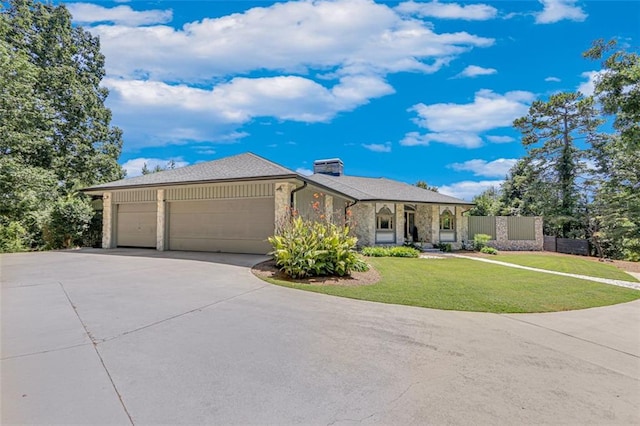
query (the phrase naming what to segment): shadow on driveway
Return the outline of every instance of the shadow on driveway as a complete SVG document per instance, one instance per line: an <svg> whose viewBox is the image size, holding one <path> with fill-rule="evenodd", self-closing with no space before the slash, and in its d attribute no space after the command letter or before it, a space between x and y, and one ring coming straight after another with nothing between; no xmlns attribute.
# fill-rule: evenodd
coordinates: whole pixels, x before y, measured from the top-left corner
<svg viewBox="0 0 640 426"><path fill-rule="evenodd" d="M121 248L111 249L89 248L80 248L82 249L63 250L59 253L72 254L91 254L105 256L117 256L174 259L200 261L205 262L245 267L251 267L257 264L270 259L271 257L267 255L224 253L182 251L159 251L155 249L135 248Z"/></svg>

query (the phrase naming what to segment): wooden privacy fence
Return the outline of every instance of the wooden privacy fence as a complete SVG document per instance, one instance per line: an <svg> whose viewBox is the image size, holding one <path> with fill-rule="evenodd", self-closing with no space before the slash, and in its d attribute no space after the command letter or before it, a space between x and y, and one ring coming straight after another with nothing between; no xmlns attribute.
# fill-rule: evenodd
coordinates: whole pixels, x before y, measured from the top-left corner
<svg viewBox="0 0 640 426"><path fill-rule="evenodd" d="M569 254L575 254L588 256L590 253L589 242L585 239L580 239L560 238L553 236L544 236L544 244L543 246L545 251L555 252Z"/></svg>

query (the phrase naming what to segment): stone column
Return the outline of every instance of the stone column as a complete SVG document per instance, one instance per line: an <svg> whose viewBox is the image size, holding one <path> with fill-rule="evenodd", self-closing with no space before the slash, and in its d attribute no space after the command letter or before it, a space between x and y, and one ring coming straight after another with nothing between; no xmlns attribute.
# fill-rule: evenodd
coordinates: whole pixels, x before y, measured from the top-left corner
<svg viewBox="0 0 640 426"><path fill-rule="evenodd" d="M505 248L509 246L508 237L508 230L507 217L503 216L498 216L494 219L496 219L496 241L495 248L500 250Z"/></svg>
<svg viewBox="0 0 640 426"><path fill-rule="evenodd" d="M396 217L395 221L396 221L395 227L396 239L396 244L401 246L404 242L404 228L405 224L404 211L404 204L396 204L395 207L396 213Z"/></svg>
<svg viewBox="0 0 640 426"><path fill-rule="evenodd" d="M291 211L290 207L291 193L295 188L294 184L287 182L278 182L274 184L275 186L274 196L275 220L275 232L277 232L280 226L290 219Z"/></svg>
<svg viewBox="0 0 640 426"><path fill-rule="evenodd" d="M465 239L464 234L465 234L464 229L464 224L463 220L462 211L463 210L461 206L454 206L455 218L455 224L456 238L456 242L461 246L462 240Z"/></svg>
<svg viewBox="0 0 640 426"><path fill-rule="evenodd" d="M324 196L324 211L325 219L329 222L333 222L333 196L326 194Z"/></svg>
<svg viewBox="0 0 640 426"><path fill-rule="evenodd" d="M431 224L432 228L432 239L431 243L440 243L440 206L436 205L432 205L432 220Z"/></svg>
<svg viewBox="0 0 640 426"><path fill-rule="evenodd" d="M159 251L165 251L165 243L166 239L165 235L166 225L165 227L166 213L165 190L160 188L157 192L157 222L156 249Z"/></svg>
<svg viewBox="0 0 640 426"><path fill-rule="evenodd" d="M540 251L544 250L544 242L543 221L543 217L535 217L534 221L535 237L535 249Z"/></svg>
<svg viewBox="0 0 640 426"><path fill-rule="evenodd" d="M111 192L104 192L103 195L103 215L102 238L102 248L107 249L115 247L115 242L113 236L113 226L114 206L112 202L113 198Z"/></svg>

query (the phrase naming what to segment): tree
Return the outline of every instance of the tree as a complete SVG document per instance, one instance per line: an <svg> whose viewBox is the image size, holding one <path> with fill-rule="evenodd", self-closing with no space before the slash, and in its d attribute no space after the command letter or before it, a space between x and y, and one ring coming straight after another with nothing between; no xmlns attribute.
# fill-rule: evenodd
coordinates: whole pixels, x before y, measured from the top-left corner
<svg viewBox="0 0 640 426"><path fill-rule="evenodd" d="M146 175L149 174L168 170L172 170L176 168L176 164L174 160L170 160L164 165L166 166L162 166L158 164L153 168L149 170L147 163L145 162L141 170L142 175Z"/></svg>
<svg viewBox="0 0 640 426"><path fill-rule="evenodd" d="M43 246L43 230L58 199L75 194L80 188L121 178L125 175L117 162L122 146L121 130L110 125L111 113L104 105L108 92L99 85L104 75L104 56L100 53L99 40L83 29L72 25L70 14L63 5L42 4L33 0L9 0L0 9L0 224L7 226L15 223L28 232L26 239L31 247ZM19 229L17 225L11 225L11 229Z"/></svg>
<svg viewBox="0 0 640 426"><path fill-rule="evenodd" d="M121 130L110 125L111 113L104 104L109 91L99 85L104 75L104 57L100 52L99 40L80 27L72 25L71 16L65 7L39 3L32 0L9 0L7 9L1 12L1 32L4 49L11 51L11 56L18 58L18 64L8 63L9 73L16 72L22 74L25 87L15 94L21 95L7 120L15 130L2 144L2 154L18 157L24 164L56 171L61 191L66 194L71 193L81 187L123 178L123 172L117 161L122 147ZM25 119L16 118L23 106L30 112ZM27 141L27 136L35 132L39 135L34 142ZM21 131L21 123L27 120L26 132ZM23 97L28 93L32 96L30 101ZM11 98L5 98L5 102L11 102ZM10 95L3 92L3 98Z"/></svg>
<svg viewBox="0 0 640 426"><path fill-rule="evenodd" d="M428 185L427 182L423 181L419 181L415 183L415 187L416 186L423 189L429 190L434 192L438 192L438 187Z"/></svg>
<svg viewBox="0 0 640 426"><path fill-rule="evenodd" d="M469 215L474 216L496 216L500 214L503 206L502 205L499 188L494 187L489 188L473 198L472 201L475 205L472 209L469 210Z"/></svg>
<svg viewBox="0 0 640 426"><path fill-rule="evenodd" d="M529 110L528 115L514 121L514 127L521 131L523 144L527 149L529 166L536 169L537 177L550 203L542 206L543 210L535 213L550 217L555 217L559 223L558 236L568 237L572 230L580 227L577 215L581 196L577 183L578 176L583 166L588 150L579 148L575 143L575 139L583 139L587 144L596 145L603 137L596 132L602 121L598 118L594 100L579 93L559 93L551 96L548 101L534 101Z"/></svg>
<svg viewBox="0 0 640 426"><path fill-rule="evenodd" d="M602 63L602 69L595 78L594 94L601 104L604 113L615 115L614 126L619 132L623 144L630 149L640 149L640 55L622 50L615 51L605 58L605 54L615 48L618 44L614 40L607 42L601 39L595 41L590 49L582 54L587 58L598 60L604 59Z"/></svg>
<svg viewBox="0 0 640 426"><path fill-rule="evenodd" d="M602 249L601 255L617 258L623 257L629 260L640 261L640 150L629 150L627 143L623 141L621 137L613 137L608 143L598 145L594 153L599 172L597 187L592 205L593 216L591 224L595 231L593 236L597 245Z"/></svg>

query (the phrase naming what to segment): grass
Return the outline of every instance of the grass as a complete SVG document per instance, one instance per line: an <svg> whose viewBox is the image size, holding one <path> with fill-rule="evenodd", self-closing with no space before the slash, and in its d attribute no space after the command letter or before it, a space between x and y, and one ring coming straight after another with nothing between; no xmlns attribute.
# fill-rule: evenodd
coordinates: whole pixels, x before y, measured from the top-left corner
<svg viewBox="0 0 640 426"><path fill-rule="evenodd" d="M601 262L579 258L575 256L567 256L542 254L506 254L500 253L499 255L490 259L519 265L554 271L604 278L637 282L637 279L612 265Z"/></svg>
<svg viewBox="0 0 640 426"><path fill-rule="evenodd" d="M376 258L368 258L368 262L380 272L382 279L376 284L364 286L328 286L301 284L272 279L266 280L278 285L338 296L380 302L448 310L506 313L548 312L581 309L627 302L640 298L640 291L572 278L516 269L464 259L449 258L444 259Z"/></svg>

